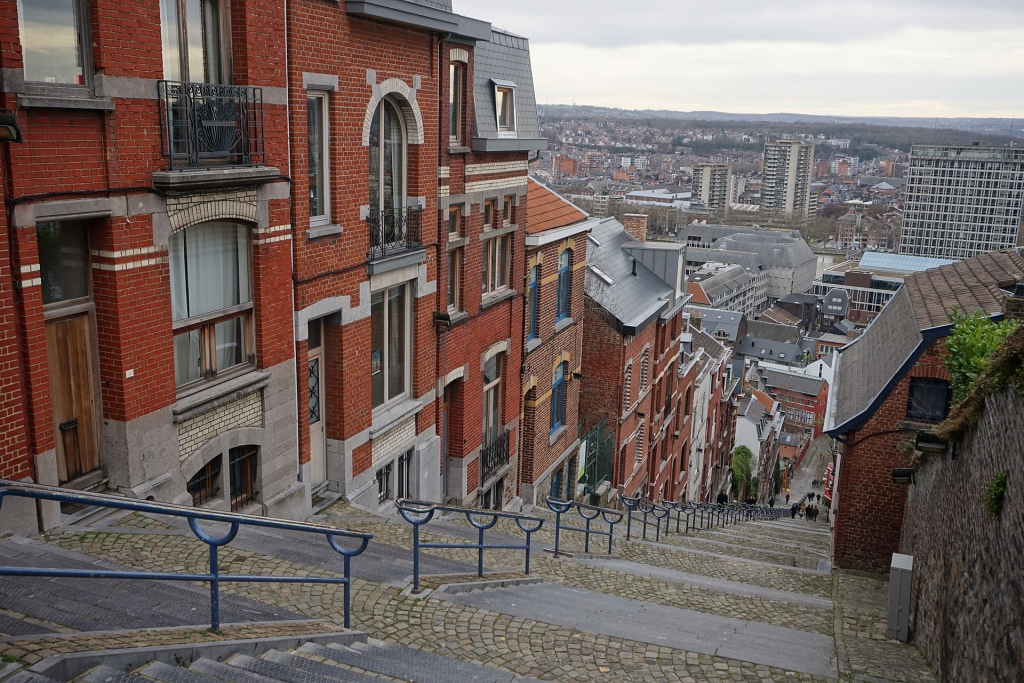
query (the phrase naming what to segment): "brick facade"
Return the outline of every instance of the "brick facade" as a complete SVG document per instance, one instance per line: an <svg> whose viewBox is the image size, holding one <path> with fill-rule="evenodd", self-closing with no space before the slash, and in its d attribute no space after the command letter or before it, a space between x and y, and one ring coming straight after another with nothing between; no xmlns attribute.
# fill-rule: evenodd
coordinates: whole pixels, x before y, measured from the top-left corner
<svg viewBox="0 0 1024 683"><path fill-rule="evenodd" d="M863 428L845 435L836 485L837 494L834 505L833 560L837 567L876 572L887 572L893 552L899 552L907 492L906 486L892 483L891 472L892 468L909 467L913 456L912 443L917 429L929 426L907 422L908 397L911 378L921 377L948 380L949 376L941 357L944 346L941 339L933 343L892 391Z"/></svg>

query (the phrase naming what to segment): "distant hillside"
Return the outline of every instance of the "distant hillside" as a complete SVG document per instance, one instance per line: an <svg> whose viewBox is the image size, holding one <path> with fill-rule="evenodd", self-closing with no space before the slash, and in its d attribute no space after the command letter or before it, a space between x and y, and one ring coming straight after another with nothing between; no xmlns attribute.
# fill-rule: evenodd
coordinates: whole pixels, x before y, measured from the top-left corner
<svg viewBox="0 0 1024 683"><path fill-rule="evenodd" d="M553 119L632 119L649 122L677 121L687 127L696 126L716 127L726 123L741 124L729 127L734 130L778 133L787 132L823 133L843 138L851 138L868 133L872 143L907 149L908 145L889 145L877 136L886 128L904 128L908 134L895 136L915 143L968 144L975 141L1006 145L1013 123L1013 138L1024 140L1024 121L1001 118L952 118L824 116L793 113L745 114L708 111L631 110L583 105L557 105L539 105L541 117Z"/></svg>

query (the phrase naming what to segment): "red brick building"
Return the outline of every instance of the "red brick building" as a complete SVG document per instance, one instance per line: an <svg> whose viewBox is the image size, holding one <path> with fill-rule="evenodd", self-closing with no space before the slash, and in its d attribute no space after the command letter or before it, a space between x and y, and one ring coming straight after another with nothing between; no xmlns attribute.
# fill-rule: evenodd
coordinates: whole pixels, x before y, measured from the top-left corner
<svg viewBox="0 0 1024 683"><path fill-rule="evenodd" d="M994 320L1002 319L1009 290L1024 277L1024 258L1015 251L990 253L907 276L905 284L859 338L835 354L834 377L826 416L825 431L839 442L832 510L833 527L832 550L834 566L878 572L888 571L892 553L899 551L907 491L904 484L892 483L892 469L910 467L915 456L914 444L918 434L931 432L948 414L951 400L948 371L942 361L943 340L952 330L950 315L955 307L970 314L981 309Z"/></svg>
<svg viewBox="0 0 1024 683"><path fill-rule="evenodd" d="M82 489L115 491L129 496L286 516L303 515L308 508L296 477L295 384L290 308L290 249L284 26L284 3L279 0L191 3L69 1L58 6L0 1L3 82L2 107L14 111L24 142L3 144L5 217L4 283L7 367L15 360L16 373L3 377L11 418L4 421L3 475ZM40 523L47 528L60 522L58 506L42 504ZM206 25L205 35L187 37L187 26ZM22 531L33 531L35 515L23 515Z"/></svg>
<svg viewBox="0 0 1024 683"><path fill-rule="evenodd" d="M521 359L523 257L528 153L547 145L539 135L527 41L451 11L450 2L391 1L342 5L304 0L289 8L289 74L293 181L294 305L302 475L317 508L339 496L374 509L402 496L504 508L518 497L516 476L520 398L514 378Z"/></svg>
<svg viewBox="0 0 1024 683"><path fill-rule="evenodd" d="M526 275L523 341L524 354L521 382L522 402L522 445L519 474L524 505L542 504L546 496L575 500L580 464L579 396L583 370L584 286L587 257L587 233L597 221L553 192L531 179L528 186L529 220L526 229L525 271Z"/></svg>
<svg viewBox="0 0 1024 683"><path fill-rule="evenodd" d="M588 429L604 420L616 431L612 483L621 495L676 498L682 487L664 472L680 473L681 446L685 438L674 426L684 401L679 386L679 366L684 307L687 301L685 274L685 245L677 243L646 242L646 216L627 214L624 227L613 219L603 219L591 230L586 283L583 359L584 376L580 400L580 419Z"/></svg>
<svg viewBox="0 0 1024 683"><path fill-rule="evenodd" d="M781 403L786 416L786 431L805 435L812 439L822 435L828 395L828 383L821 375L805 374L797 368L789 369L781 366L765 367L761 366L761 376L768 392L772 397ZM820 374L823 369L823 361L816 364Z"/></svg>

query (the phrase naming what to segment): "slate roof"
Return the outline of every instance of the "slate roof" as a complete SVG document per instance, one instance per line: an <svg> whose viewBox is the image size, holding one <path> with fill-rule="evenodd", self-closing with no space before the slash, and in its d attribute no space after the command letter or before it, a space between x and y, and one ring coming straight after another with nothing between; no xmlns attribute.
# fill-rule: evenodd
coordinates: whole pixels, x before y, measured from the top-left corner
<svg viewBox="0 0 1024 683"><path fill-rule="evenodd" d="M740 265L749 272L754 273L766 270L765 265L758 254L736 251L724 251L705 248L688 246L686 254L688 263L701 263L716 262Z"/></svg>
<svg viewBox="0 0 1024 683"><path fill-rule="evenodd" d="M753 337L779 342L784 342L789 341L793 343L797 342L799 338L799 330L794 326L778 324L762 320L747 320L747 333Z"/></svg>
<svg viewBox="0 0 1024 683"><path fill-rule="evenodd" d="M725 360L729 355L729 350L717 340L703 330L693 334L693 348L701 348L710 356L720 361Z"/></svg>
<svg viewBox="0 0 1024 683"><path fill-rule="evenodd" d="M794 326L800 323L800 319L794 316L787 311L777 306L772 306L761 313L761 319L768 322L786 326Z"/></svg>
<svg viewBox="0 0 1024 683"><path fill-rule="evenodd" d="M533 179L528 178L528 217L526 231L531 234L542 232L549 229L569 226L584 220L588 218L588 214Z"/></svg>
<svg viewBox="0 0 1024 683"><path fill-rule="evenodd" d="M739 417L744 417L757 424L766 411L761 403L752 397L746 397L740 401L737 413Z"/></svg>
<svg viewBox="0 0 1024 683"><path fill-rule="evenodd" d="M492 30L491 42L478 42L474 50L474 92L475 114L473 134L474 139L489 140L503 140L497 129L497 124L494 79L516 83L514 98L516 113L516 137L522 144L519 150L538 150L546 148L547 142L540 130L530 56L528 39L508 32Z"/></svg>
<svg viewBox="0 0 1024 683"><path fill-rule="evenodd" d="M452 4L451 0L410 0L416 4L443 10L448 12L452 12Z"/></svg>
<svg viewBox="0 0 1024 683"><path fill-rule="evenodd" d="M802 353L801 347L797 343L781 342L756 338L748 334L742 338L736 349L736 354L768 360L784 364L791 364L799 360Z"/></svg>
<svg viewBox="0 0 1024 683"><path fill-rule="evenodd" d="M823 378L806 375L798 375L776 371L768 368L762 368L762 375L768 387L782 389L812 396L817 396L826 382Z"/></svg>
<svg viewBox="0 0 1024 683"><path fill-rule="evenodd" d="M826 315L841 317L845 317L848 313L850 302L849 294L846 290L838 288L832 288L824 297L822 311Z"/></svg>
<svg viewBox="0 0 1024 683"><path fill-rule="evenodd" d="M713 335L715 331L721 329L727 333L729 341L736 341L740 323L744 315L743 313L719 309L708 308L697 306L690 306L690 308L699 311L701 318L701 325L703 330Z"/></svg>
<svg viewBox="0 0 1024 683"><path fill-rule="evenodd" d="M906 283L860 336L836 354L835 376L826 427L831 436L838 436L852 429L860 429L933 341L949 334L950 314L956 306L968 314L981 309L990 315L1001 313L1006 294L1001 290L1024 278L1024 258L1015 251L989 253L908 276Z"/></svg>
<svg viewBox="0 0 1024 683"><path fill-rule="evenodd" d="M625 248L641 244L627 233L621 224L615 218L606 218L595 225L590 234L588 247L585 293L601 307L621 334L630 335L642 330L660 314L674 298L675 290L652 271L630 255ZM636 272L633 276L634 261Z"/></svg>
<svg viewBox="0 0 1024 683"><path fill-rule="evenodd" d="M714 248L730 251L742 251L752 253L757 253L768 267L795 268L809 261L816 261L816 257L805 241L801 238L794 238L782 236L776 233L761 234L737 233L728 237L721 238L714 243Z"/></svg>

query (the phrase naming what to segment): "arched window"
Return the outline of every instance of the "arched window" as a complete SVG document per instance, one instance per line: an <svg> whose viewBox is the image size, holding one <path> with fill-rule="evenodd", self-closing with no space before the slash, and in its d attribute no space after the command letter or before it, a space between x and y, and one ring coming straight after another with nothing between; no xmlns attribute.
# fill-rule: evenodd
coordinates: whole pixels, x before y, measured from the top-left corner
<svg viewBox="0 0 1024 683"><path fill-rule="evenodd" d="M385 98L379 104L374 114L370 130L369 187L369 204L371 214L400 212L405 206L405 177L406 137L403 118L397 104L389 98Z"/></svg>
<svg viewBox="0 0 1024 683"><path fill-rule="evenodd" d="M628 411L632 404L631 401L632 367L632 361L626 367L624 375L623 392L623 411Z"/></svg>
<svg viewBox="0 0 1024 683"><path fill-rule="evenodd" d="M560 320L569 316L570 292L570 287L571 273L570 269L571 259L571 249L566 249L561 252L559 259L556 320Z"/></svg>
<svg viewBox="0 0 1024 683"><path fill-rule="evenodd" d="M636 432L634 450L635 460L635 464L639 464L643 461L644 453L645 424L641 423Z"/></svg>
<svg viewBox="0 0 1024 683"><path fill-rule="evenodd" d="M563 361L557 365L553 373L552 382L551 425L550 431L553 432L557 429L565 424L566 401L565 386L565 377L567 370L567 363Z"/></svg>
<svg viewBox="0 0 1024 683"><path fill-rule="evenodd" d="M528 286L527 316L528 326L528 341L538 337L539 281L539 265L534 265L530 270Z"/></svg>

